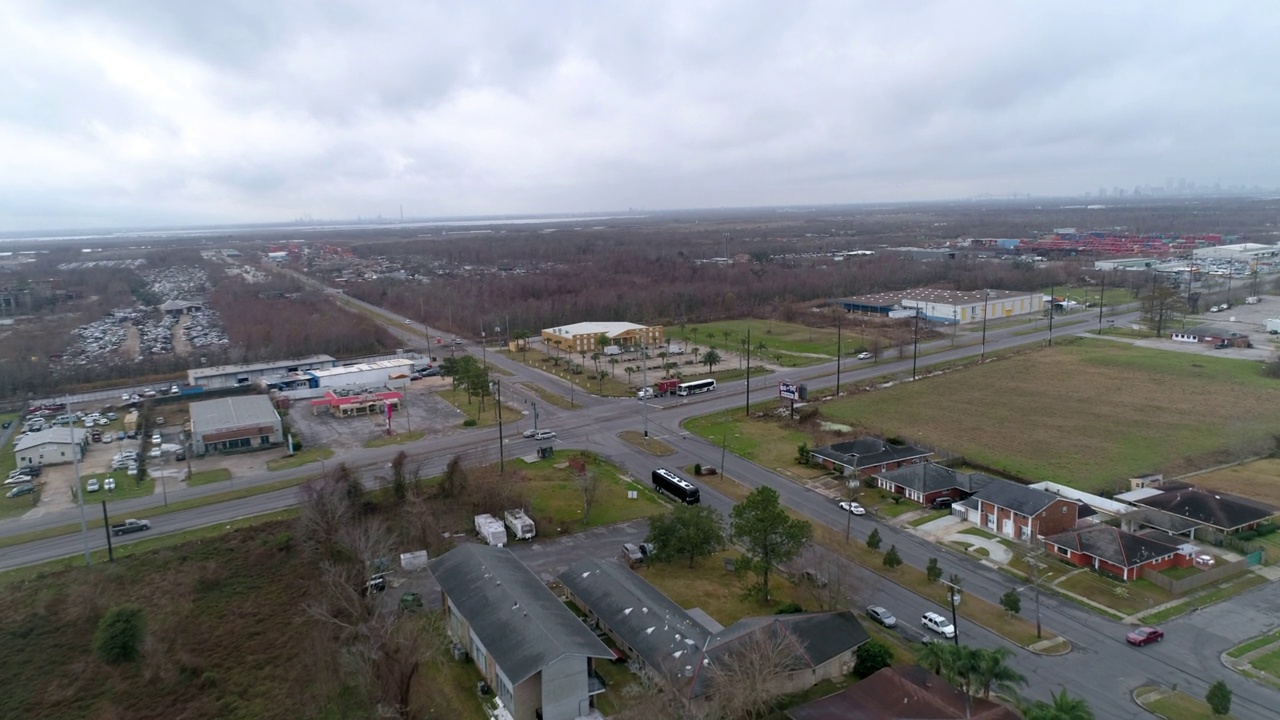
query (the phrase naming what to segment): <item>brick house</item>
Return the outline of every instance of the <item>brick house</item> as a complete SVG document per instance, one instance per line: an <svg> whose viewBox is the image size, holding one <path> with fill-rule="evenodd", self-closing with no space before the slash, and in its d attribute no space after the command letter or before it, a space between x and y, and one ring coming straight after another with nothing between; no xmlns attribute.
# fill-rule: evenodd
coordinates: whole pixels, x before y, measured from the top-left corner
<svg viewBox="0 0 1280 720"><path fill-rule="evenodd" d="M1025 542L1033 539L1065 532L1075 527L1080 515L1082 503L1003 479L994 478L956 508L962 508L968 520L995 534Z"/></svg>
<svg viewBox="0 0 1280 720"><path fill-rule="evenodd" d="M1193 565L1193 556L1177 546L1153 537L1133 533L1103 524L1097 524L1085 528L1072 530L1043 538L1047 551L1076 565L1090 568L1129 581L1139 579L1144 568L1159 571L1171 567L1189 567Z"/></svg>
<svg viewBox="0 0 1280 720"><path fill-rule="evenodd" d="M889 492L897 494L920 504L927 505L941 498L950 498L954 500L963 500L996 478L979 472L966 473L931 462L924 462L904 466L885 472L873 472L877 486Z"/></svg>
<svg viewBox="0 0 1280 720"><path fill-rule="evenodd" d="M846 476L855 476L860 479L906 466L925 462L934 454L930 451L910 445L896 445L877 437L864 436L851 441L841 442L810 451L810 464L817 464Z"/></svg>
<svg viewBox="0 0 1280 720"><path fill-rule="evenodd" d="M1175 341L1205 344L1215 346L1242 348L1249 348L1251 344L1248 334L1209 325L1172 331L1169 338Z"/></svg>
<svg viewBox="0 0 1280 720"><path fill-rule="evenodd" d="M1154 509L1183 520L1198 523L1225 535L1252 529L1276 516L1277 508L1256 501L1213 490L1200 488L1182 483L1165 482L1157 487L1158 493L1134 497L1134 493L1129 493L1132 503L1138 506Z"/></svg>

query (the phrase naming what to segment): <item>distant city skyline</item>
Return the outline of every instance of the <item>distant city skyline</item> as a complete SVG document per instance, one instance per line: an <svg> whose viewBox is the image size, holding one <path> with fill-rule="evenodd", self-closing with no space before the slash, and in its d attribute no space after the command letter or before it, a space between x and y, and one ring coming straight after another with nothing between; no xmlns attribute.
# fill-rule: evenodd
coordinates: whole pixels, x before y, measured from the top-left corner
<svg viewBox="0 0 1280 720"><path fill-rule="evenodd" d="M357 6L332 1L180 3L14 3L0 27L0 66L7 97L0 111L0 231L277 222L301 218L420 217L608 212L620 208L715 208L932 201L987 197L1060 197L1161 185L1161 177L1247 188L1280 186L1280 95L1270 91L1280 59L1280 6L1156 1L1056 4L997 1L896 3L823 0L777 3L694 4L665 0L636 5L558 0L516 5L393 0Z"/></svg>

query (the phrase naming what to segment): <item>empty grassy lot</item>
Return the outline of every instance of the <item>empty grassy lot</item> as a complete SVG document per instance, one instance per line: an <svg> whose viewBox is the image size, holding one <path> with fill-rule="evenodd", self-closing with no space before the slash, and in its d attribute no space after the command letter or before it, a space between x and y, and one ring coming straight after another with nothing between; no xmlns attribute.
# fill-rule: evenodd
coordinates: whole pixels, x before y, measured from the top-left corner
<svg viewBox="0 0 1280 720"><path fill-rule="evenodd" d="M744 589L751 579L739 577L724 567L724 559L740 557L739 551L725 551L714 556L697 559L691 569L687 560L678 560L668 563L658 563L637 569L639 574L686 610L697 606L725 627L745 617L773 614L783 604L794 602L803 606L807 599L802 592L779 573L770 575L770 586L773 602L766 604L742 597Z"/></svg>
<svg viewBox="0 0 1280 720"><path fill-rule="evenodd" d="M1146 349L1105 341L1079 340L956 372L824 404L821 411L827 418L892 436L905 437L934 444L1001 471L1036 480L1050 480L1090 491L1118 487L1126 478L1146 472L1178 473L1269 449L1280 427L1280 383L1260 376L1258 363Z"/></svg>
<svg viewBox="0 0 1280 720"><path fill-rule="evenodd" d="M530 514L538 525L539 535L551 536L658 514L669 508L644 484L624 480L620 469L597 456L584 454L587 469L598 477L600 483L587 522L583 521L583 495L575 478L575 474L567 464L569 453L557 452L556 457L527 465L522 463L517 465L527 478L526 492L530 502ZM629 490L637 492L637 498L631 499L626 495Z"/></svg>
<svg viewBox="0 0 1280 720"><path fill-rule="evenodd" d="M1242 495L1280 508L1280 459L1267 458L1199 475L1192 481L1199 486Z"/></svg>
<svg viewBox="0 0 1280 720"><path fill-rule="evenodd" d="M1173 690L1159 698L1141 703L1148 710L1168 720L1229 720L1235 717L1230 714L1223 716L1213 715L1207 703L1200 699L1177 690ZM1142 696L1156 688L1139 688L1135 694Z"/></svg>
<svg viewBox="0 0 1280 720"><path fill-rule="evenodd" d="M727 350L739 354L750 327L753 358L762 354L768 359L789 367L799 367L826 362L835 358L837 353L837 331L833 321L832 326L827 328L812 328L807 326L773 321L752 319L723 321L689 325L685 327L673 326L668 328L668 336L684 344L687 352L694 345L704 349L713 348L722 354ZM842 331L841 345L844 355L849 356L864 349L869 340L858 334L855 321L847 320ZM766 348L762 351L758 348L762 342Z"/></svg>

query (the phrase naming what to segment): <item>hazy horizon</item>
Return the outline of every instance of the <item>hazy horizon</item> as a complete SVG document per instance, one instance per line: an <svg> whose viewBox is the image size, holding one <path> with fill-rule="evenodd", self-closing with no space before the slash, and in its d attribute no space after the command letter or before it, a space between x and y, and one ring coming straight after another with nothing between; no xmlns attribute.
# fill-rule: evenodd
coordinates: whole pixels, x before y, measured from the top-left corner
<svg viewBox="0 0 1280 720"><path fill-rule="evenodd" d="M1184 195L1229 188L1280 188L1278 121L1280 98L1266 90L1279 60L1280 9L1266 5L1133 2L1054 5L1004 2L882 4L829 2L608 5L580 2L446 5L392 0L374 5L299 0L274 5L235 0L210 6L152 2L17 6L0 23L0 74L9 98L0 111L0 234L95 229L329 222L405 218L592 214L667 210L957 201L982 196L1079 197L1091 192L1157 187Z"/></svg>

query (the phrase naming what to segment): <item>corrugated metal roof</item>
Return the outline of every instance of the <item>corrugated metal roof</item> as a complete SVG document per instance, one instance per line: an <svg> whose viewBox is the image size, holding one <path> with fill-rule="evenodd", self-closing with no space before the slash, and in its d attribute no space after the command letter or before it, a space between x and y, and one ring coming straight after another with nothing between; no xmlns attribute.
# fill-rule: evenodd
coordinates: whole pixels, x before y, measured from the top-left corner
<svg viewBox="0 0 1280 720"><path fill-rule="evenodd" d="M190 405L190 418L193 431L203 435L225 429L274 424L279 422L279 416L268 397L264 395L247 396L194 402Z"/></svg>
<svg viewBox="0 0 1280 720"><path fill-rule="evenodd" d="M431 569L440 586L510 682L517 685L560 657L571 655L611 659L615 655L508 549L474 544L464 544L432 562Z"/></svg>
<svg viewBox="0 0 1280 720"><path fill-rule="evenodd" d="M631 330L640 330L649 327L628 322L593 322L589 321L546 329L543 331L564 337L575 337L581 335L598 335L603 334L609 337L614 337L623 332Z"/></svg>

